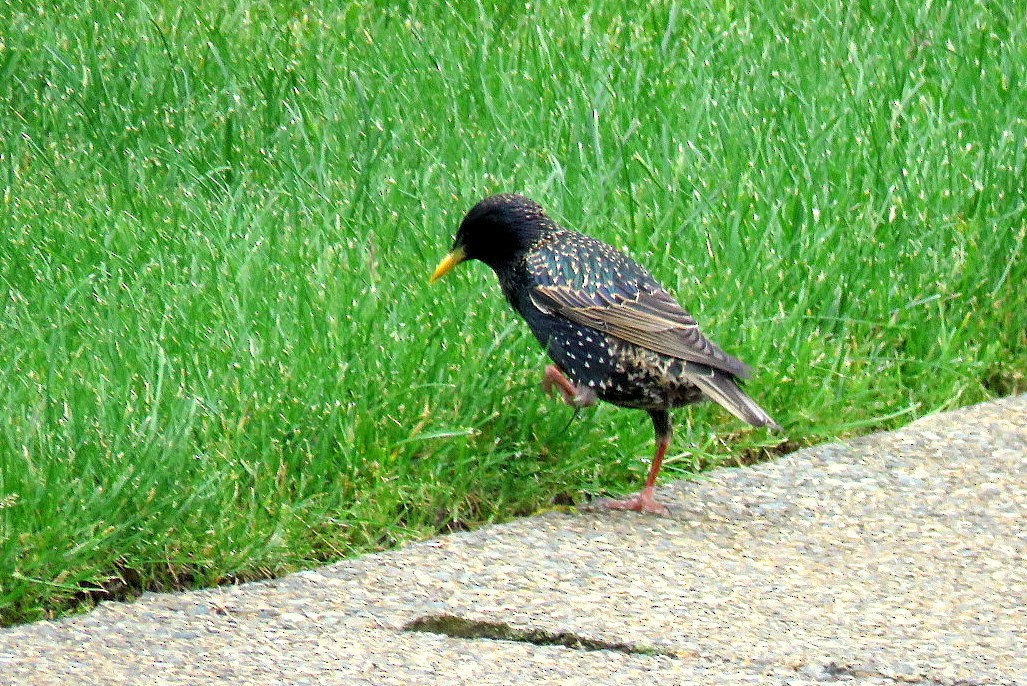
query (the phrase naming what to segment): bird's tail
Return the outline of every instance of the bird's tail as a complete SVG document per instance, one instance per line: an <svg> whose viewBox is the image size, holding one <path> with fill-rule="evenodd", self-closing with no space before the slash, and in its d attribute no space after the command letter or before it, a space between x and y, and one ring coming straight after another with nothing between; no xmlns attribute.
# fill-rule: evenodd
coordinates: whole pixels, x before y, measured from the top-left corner
<svg viewBox="0 0 1027 686"><path fill-rule="evenodd" d="M699 387L703 393L740 419L756 427L766 426L778 431L782 430L781 426L764 410L738 386L733 376L711 368L708 372L689 374L689 380Z"/></svg>

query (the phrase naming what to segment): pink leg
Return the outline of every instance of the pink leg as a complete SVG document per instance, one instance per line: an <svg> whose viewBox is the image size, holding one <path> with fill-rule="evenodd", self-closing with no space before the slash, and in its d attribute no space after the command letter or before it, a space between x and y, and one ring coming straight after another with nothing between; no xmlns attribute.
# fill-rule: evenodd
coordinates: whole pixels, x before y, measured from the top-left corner
<svg viewBox="0 0 1027 686"><path fill-rule="evenodd" d="M606 499L598 501L598 505L607 509L636 511L637 512L667 516L671 514L669 508L656 500L655 495L655 483L670 442L670 435L658 438L656 446L656 452L643 489L636 495L623 499Z"/></svg>
<svg viewBox="0 0 1027 686"><path fill-rule="evenodd" d="M554 365L548 365L545 370L542 386L544 392L551 393L554 385L558 387L566 404L576 408L580 408L593 405L597 399L597 395L593 389L587 386L577 386L570 381L559 368Z"/></svg>

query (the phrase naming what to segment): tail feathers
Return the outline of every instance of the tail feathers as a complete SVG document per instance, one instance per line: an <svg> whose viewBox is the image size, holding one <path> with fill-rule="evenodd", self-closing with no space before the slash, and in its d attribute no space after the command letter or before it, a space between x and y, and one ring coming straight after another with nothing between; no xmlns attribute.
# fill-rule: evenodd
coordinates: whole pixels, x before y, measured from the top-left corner
<svg viewBox="0 0 1027 686"><path fill-rule="evenodd" d="M701 389L703 393L726 409L739 419L757 427L765 426L778 431L782 430L781 426L764 410L738 386L733 377L716 370L710 370L713 374L690 374L688 379Z"/></svg>

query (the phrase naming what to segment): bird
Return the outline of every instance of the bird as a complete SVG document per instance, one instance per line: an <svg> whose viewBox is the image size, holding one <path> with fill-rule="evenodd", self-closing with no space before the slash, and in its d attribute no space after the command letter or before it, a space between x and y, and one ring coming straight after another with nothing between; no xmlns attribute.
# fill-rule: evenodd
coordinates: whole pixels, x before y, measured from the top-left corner
<svg viewBox="0 0 1027 686"><path fill-rule="evenodd" d="M648 411L655 431L655 452L643 489L632 497L596 501L605 508L668 516L671 511L655 497L655 484L673 435L670 409L711 399L750 425L781 431L780 425L740 388L738 381L751 375L750 367L717 346L702 333L697 322L647 270L626 253L602 241L556 224L537 202L518 194L496 194L481 200L463 217L449 253L441 260L428 281L433 284L459 264L473 259L484 263L494 271L507 302L523 318L553 363L544 369L542 387L545 392L559 391L564 402L577 410L602 400L617 406Z"/></svg>

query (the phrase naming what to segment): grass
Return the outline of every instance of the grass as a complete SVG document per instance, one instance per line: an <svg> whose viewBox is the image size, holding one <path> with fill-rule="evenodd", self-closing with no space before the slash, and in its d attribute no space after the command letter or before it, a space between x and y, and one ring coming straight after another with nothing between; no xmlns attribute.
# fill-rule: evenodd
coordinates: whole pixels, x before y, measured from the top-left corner
<svg viewBox="0 0 1027 686"><path fill-rule="evenodd" d="M1027 389L1025 35L1023 2L784 2L627 5L599 0L572 10L558 4L398 3L384 10L347 3L78 2L28 3L6 0L0 11L0 274L4 290L0 338L0 624L52 617L133 592L264 577L429 535L639 486L652 445L646 415L602 405L579 416L536 390L544 358L482 265L467 265L429 290L425 281L468 207L488 193L516 189L540 200L558 220L633 251L695 313L710 336L759 370L748 388L799 445L903 424L919 416ZM716 407L677 411L678 435L668 477L772 453L779 439L742 426Z"/></svg>

